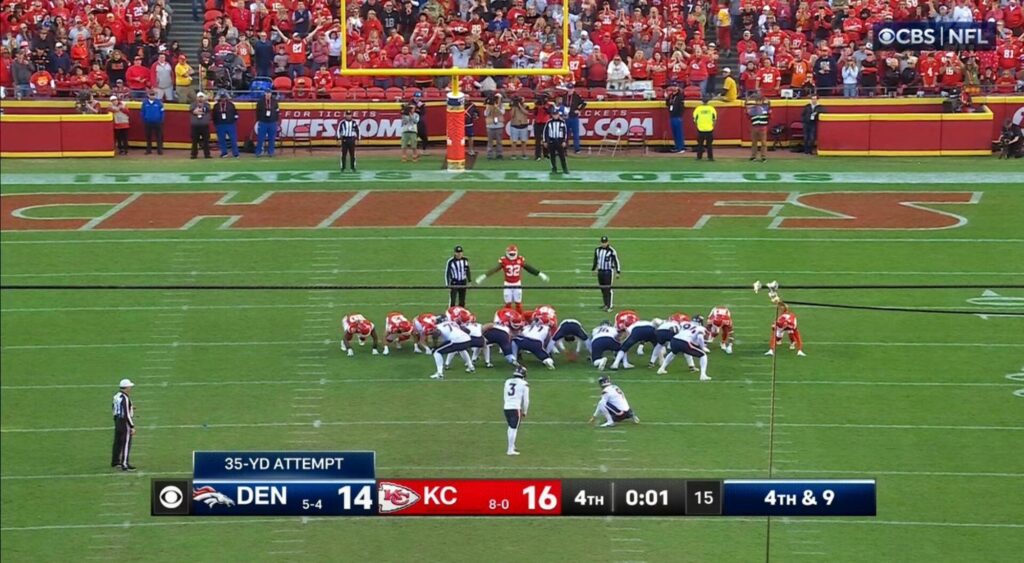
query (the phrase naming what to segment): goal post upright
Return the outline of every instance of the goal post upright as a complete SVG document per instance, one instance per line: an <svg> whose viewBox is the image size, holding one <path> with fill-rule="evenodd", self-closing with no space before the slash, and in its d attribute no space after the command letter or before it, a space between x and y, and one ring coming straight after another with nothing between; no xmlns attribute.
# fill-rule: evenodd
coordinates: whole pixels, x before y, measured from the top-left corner
<svg viewBox="0 0 1024 563"><path fill-rule="evenodd" d="M340 8L341 41L340 74L346 76L403 77L449 77L451 90L446 97L446 149L447 169L455 171L465 170L465 140L464 136L465 104L466 95L459 91L459 79L463 76L549 76L570 74L568 49L570 37L569 0L562 0L562 37L561 54L562 64L560 68L526 68L522 69L504 68L421 68L405 69L387 68L383 69L349 68L347 35L348 25L346 0L342 0Z"/></svg>

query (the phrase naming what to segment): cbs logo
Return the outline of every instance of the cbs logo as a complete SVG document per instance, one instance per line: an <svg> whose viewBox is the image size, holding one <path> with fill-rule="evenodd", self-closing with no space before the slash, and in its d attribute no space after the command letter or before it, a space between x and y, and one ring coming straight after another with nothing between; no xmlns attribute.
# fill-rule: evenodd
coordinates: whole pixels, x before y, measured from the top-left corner
<svg viewBox="0 0 1024 563"><path fill-rule="evenodd" d="M151 515L156 516L186 515L190 513L191 502L189 496L191 492L191 484L189 480L181 480L153 479L151 490Z"/></svg>

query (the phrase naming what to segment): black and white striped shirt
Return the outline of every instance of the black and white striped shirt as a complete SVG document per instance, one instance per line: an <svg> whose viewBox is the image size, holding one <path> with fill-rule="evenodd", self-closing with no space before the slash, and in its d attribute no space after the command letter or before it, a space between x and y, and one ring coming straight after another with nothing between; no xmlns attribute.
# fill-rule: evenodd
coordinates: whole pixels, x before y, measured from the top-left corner
<svg viewBox="0 0 1024 563"><path fill-rule="evenodd" d="M445 281L446 285L467 285L471 275L469 261L466 257L460 258L451 257L447 262L446 267Z"/></svg>
<svg viewBox="0 0 1024 563"><path fill-rule="evenodd" d="M338 132L339 139L359 139L359 130L358 123L354 118L340 122Z"/></svg>
<svg viewBox="0 0 1024 563"><path fill-rule="evenodd" d="M544 140L549 143L554 142L560 142L566 139L567 135L567 129L564 121L557 119L553 119L546 124L543 133Z"/></svg>
<svg viewBox="0 0 1024 563"><path fill-rule="evenodd" d="M615 270L616 274L620 272L620 265L617 253L612 246L604 247L600 246L595 249L592 270L605 271Z"/></svg>
<svg viewBox="0 0 1024 563"><path fill-rule="evenodd" d="M133 412L133 407L130 397L122 391L119 391L113 395L113 418L125 421L129 427L134 427Z"/></svg>

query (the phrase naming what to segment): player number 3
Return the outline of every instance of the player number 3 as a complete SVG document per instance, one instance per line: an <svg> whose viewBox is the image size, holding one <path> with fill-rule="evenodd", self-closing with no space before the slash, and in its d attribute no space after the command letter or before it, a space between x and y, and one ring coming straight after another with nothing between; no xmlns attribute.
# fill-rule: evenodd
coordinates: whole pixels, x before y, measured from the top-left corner
<svg viewBox="0 0 1024 563"><path fill-rule="evenodd" d="M535 510L539 509L545 511L553 510L557 507L558 501L557 497L551 492L551 486L544 486L538 496L536 486L531 485L523 489L523 493L527 498L527 510Z"/></svg>

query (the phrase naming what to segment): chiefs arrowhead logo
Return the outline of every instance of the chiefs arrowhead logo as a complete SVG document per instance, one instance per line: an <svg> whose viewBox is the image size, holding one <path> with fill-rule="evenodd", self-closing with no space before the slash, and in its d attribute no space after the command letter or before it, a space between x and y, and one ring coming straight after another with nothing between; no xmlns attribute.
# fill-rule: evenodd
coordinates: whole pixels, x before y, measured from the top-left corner
<svg viewBox="0 0 1024 563"><path fill-rule="evenodd" d="M409 507L417 503L421 498L419 494L412 490L404 486L398 484L387 482L379 482L378 495L380 507L379 512L385 514L399 511Z"/></svg>

